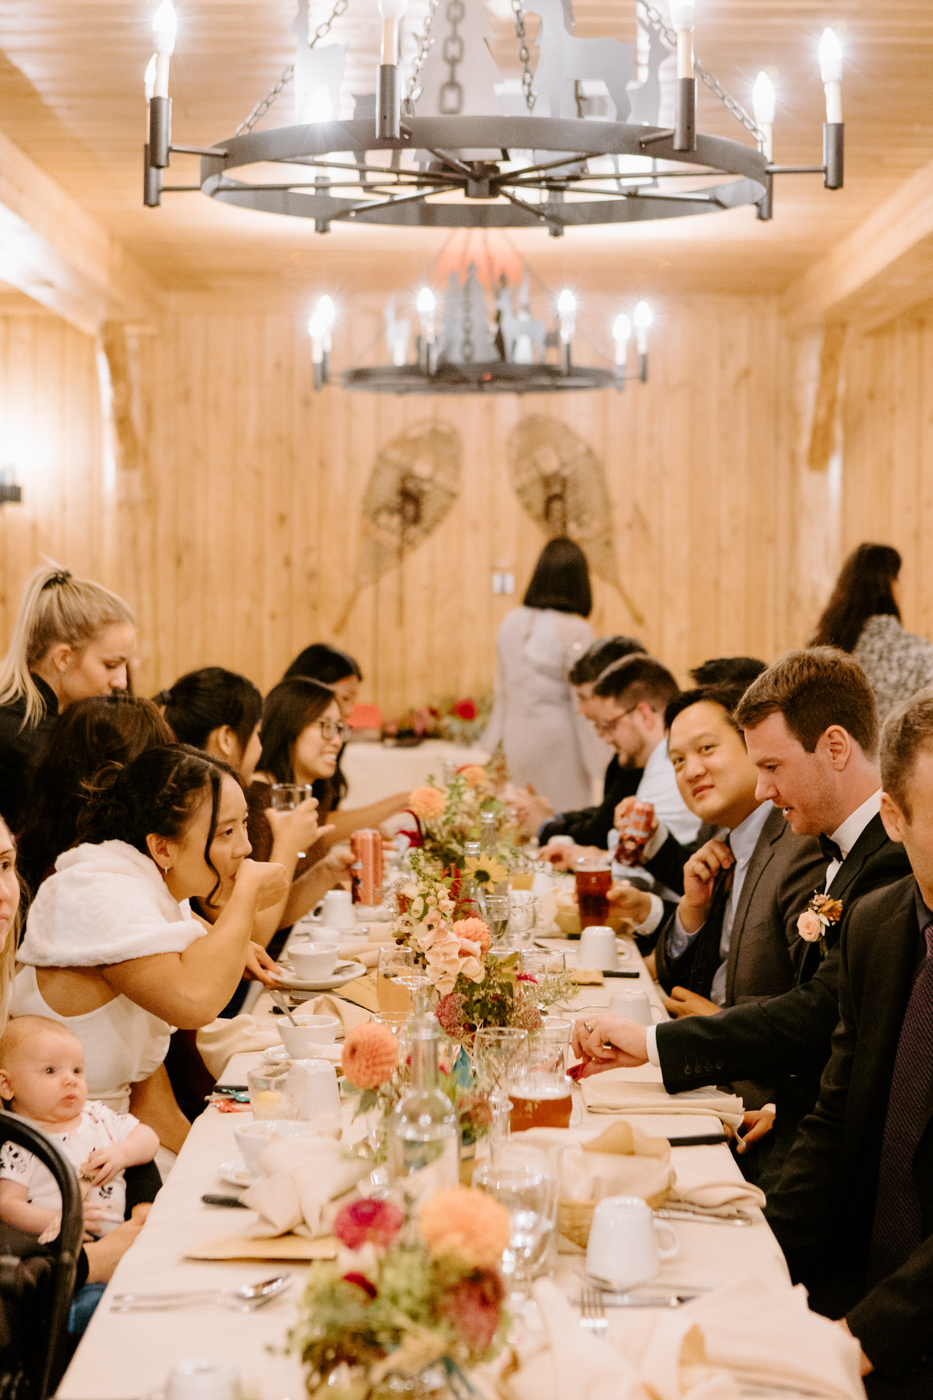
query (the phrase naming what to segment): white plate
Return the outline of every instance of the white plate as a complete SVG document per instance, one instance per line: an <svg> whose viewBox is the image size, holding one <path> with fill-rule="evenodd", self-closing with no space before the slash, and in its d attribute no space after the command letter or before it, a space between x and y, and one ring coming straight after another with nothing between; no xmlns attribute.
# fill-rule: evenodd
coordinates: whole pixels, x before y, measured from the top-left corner
<svg viewBox="0 0 933 1400"><path fill-rule="evenodd" d="M319 1043L312 1046L312 1052L308 1058L324 1058L333 1060L340 1057L341 1051L336 1041L327 1043ZM279 1064L287 1062L293 1058L287 1052L284 1045L270 1047L262 1052L265 1062L269 1064ZM343 1040L342 1033L338 1039Z"/></svg>
<svg viewBox="0 0 933 1400"><path fill-rule="evenodd" d="M338 930L342 934L346 936L368 935L368 926L355 921L353 924L341 925L331 923L325 926ZM303 925L311 924L320 925L324 922L320 912L306 915L296 922L294 926L300 933Z"/></svg>
<svg viewBox="0 0 933 1400"><path fill-rule="evenodd" d="M218 1175L223 1182L242 1188L251 1186L257 1180L247 1168L242 1157L223 1162L218 1169Z"/></svg>
<svg viewBox="0 0 933 1400"><path fill-rule="evenodd" d="M365 974L367 970L362 963L352 961L338 963L334 973L331 977L321 980L300 979L285 962L278 963L278 968L283 978L282 987L305 991L325 991L334 990Z"/></svg>

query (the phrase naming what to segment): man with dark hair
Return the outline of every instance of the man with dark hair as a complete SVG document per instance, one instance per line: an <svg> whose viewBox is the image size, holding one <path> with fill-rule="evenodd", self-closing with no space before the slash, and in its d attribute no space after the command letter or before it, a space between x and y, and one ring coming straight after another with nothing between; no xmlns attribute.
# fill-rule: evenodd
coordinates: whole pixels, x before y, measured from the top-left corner
<svg viewBox="0 0 933 1400"><path fill-rule="evenodd" d="M599 805L564 813L554 812L547 801L533 792L522 797L515 806L527 830L537 824L539 844L544 847L553 836L568 836L578 845L605 848L608 833L612 828L615 808L622 799L635 793L642 776L640 768L631 765L623 766L614 752L605 772L603 799ZM643 644L636 639L622 635L595 640L569 671L569 680L575 691L575 707L585 717L590 719L589 709L595 683L604 670L613 663L630 655L645 652Z"/></svg>
<svg viewBox="0 0 933 1400"><path fill-rule="evenodd" d="M881 817L891 838L904 844L913 875L867 896L848 911L840 941L839 1024L815 1109L802 1124L767 1213L795 1277L808 1283L812 1306L832 1317L842 1317L862 1346L863 1366L869 1396L933 1396L933 921L933 691L927 690L902 703L887 717L881 746Z"/></svg>
<svg viewBox="0 0 933 1400"><path fill-rule="evenodd" d="M749 685L767 669L766 662L750 657L739 656L709 659L689 672L696 686L727 684L741 685L743 689Z"/></svg>
<svg viewBox="0 0 933 1400"><path fill-rule="evenodd" d="M848 911L860 896L901 879L910 869L902 847L889 838L880 818L881 790L877 758L877 719L872 692L858 664L843 653L823 648L793 653L773 665L748 689L736 712L736 722L743 724L749 757L759 770L757 798L774 802L798 834L816 836L829 860L823 892ZM839 923L824 928L825 957L819 943L800 941L795 950L799 982L793 989L760 1005L733 1006L713 1016L691 1016L650 1029L616 1017L596 1016L575 1026L574 1044L595 1070L616 1065L659 1064L667 1090L677 1092L706 1084L747 1079L776 1084L777 1120L769 1161L769 1174L788 1151L801 1117L813 1108L838 1014ZM766 1129L763 1119L745 1138L755 1141Z"/></svg>

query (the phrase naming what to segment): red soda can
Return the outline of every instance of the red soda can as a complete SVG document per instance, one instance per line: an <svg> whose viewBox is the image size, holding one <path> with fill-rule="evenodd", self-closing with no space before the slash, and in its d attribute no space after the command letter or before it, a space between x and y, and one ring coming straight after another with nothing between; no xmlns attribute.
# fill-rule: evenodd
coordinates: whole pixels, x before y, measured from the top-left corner
<svg viewBox="0 0 933 1400"><path fill-rule="evenodd" d="M382 900L383 866L383 846L381 833L374 829L360 829L351 835L351 847L355 858L351 870L353 903L368 906L378 906Z"/></svg>
<svg viewBox="0 0 933 1400"><path fill-rule="evenodd" d="M653 804L641 801L634 801L620 829L616 858L625 864L637 864L649 839L654 821L654 809Z"/></svg>

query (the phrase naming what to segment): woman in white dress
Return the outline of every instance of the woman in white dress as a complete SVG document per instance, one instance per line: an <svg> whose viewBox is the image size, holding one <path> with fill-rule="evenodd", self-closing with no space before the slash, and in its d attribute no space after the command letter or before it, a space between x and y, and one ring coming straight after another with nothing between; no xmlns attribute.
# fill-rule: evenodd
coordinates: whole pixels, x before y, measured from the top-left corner
<svg viewBox="0 0 933 1400"><path fill-rule="evenodd" d="M264 950L251 940L257 911L279 899L288 885L282 866L249 861L246 799L231 769L186 746L174 745L148 750L114 773L91 795L78 827L86 841L59 856L53 873L43 882L30 909L11 999L12 1015L43 1015L64 1022L85 1048L88 1092L119 1112L131 1111L156 1130L164 1147L177 1152L189 1126L176 1106L163 1065L172 1027L196 1029L211 1023L229 1000L245 971L277 986L279 981ZM196 896L221 910L213 926L192 915L188 901Z"/></svg>
<svg viewBox="0 0 933 1400"><path fill-rule="evenodd" d="M592 803L594 781L601 783L610 754L575 708L568 672L594 639L586 619L593 609L587 560L580 547L568 538L551 539L540 555L520 608L511 611L503 620L497 638L497 679L492 716L482 743L489 749L502 742L511 778L518 785L532 788L559 811L581 809Z"/></svg>

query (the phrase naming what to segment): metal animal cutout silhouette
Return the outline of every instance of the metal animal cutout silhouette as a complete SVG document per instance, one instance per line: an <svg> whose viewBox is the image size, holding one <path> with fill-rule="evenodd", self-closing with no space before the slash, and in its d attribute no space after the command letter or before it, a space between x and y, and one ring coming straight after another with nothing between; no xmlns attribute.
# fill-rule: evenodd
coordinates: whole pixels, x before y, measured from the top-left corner
<svg viewBox="0 0 933 1400"><path fill-rule="evenodd" d="M539 15L541 23L538 39L540 55L534 81L536 96L535 115L575 118L578 114L574 84L579 80L598 79L604 82L616 110L615 121L624 122L629 120L630 98L627 88L634 76L635 46L610 38L579 38L574 35L572 0L528 0L528 12Z"/></svg>

